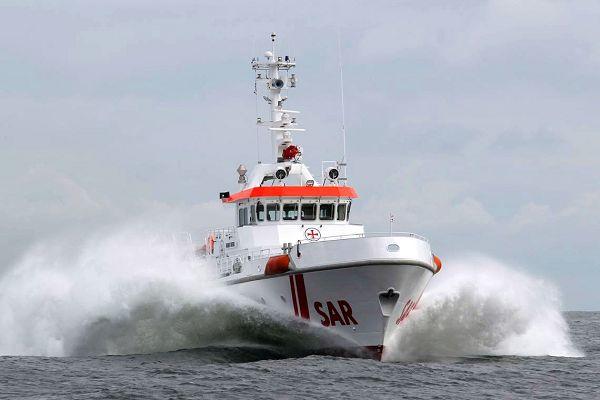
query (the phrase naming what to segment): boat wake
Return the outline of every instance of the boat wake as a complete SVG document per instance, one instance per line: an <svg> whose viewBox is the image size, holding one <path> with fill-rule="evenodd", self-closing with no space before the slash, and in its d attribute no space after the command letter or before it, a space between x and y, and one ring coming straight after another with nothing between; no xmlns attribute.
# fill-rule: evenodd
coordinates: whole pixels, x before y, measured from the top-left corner
<svg viewBox="0 0 600 400"><path fill-rule="evenodd" d="M214 285L206 268L193 255L193 250L189 243L183 243L149 231L137 228L119 230L94 236L76 245L67 241L41 244L30 250L15 267L0 278L0 355L32 355L57 356L154 353L211 346L245 347L260 348L259 353L270 359L274 353L281 356L310 353L313 348L326 347L329 339L323 329L315 329L293 319L273 314L258 304L248 305L248 301L239 299L226 288Z"/></svg>
<svg viewBox="0 0 600 400"><path fill-rule="evenodd" d="M560 310L559 294L556 288L546 282L532 277L485 256L474 255L447 262L443 270L426 290L418 306L386 346L385 361L406 361L475 356L547 356L576 357L584 355L571 342L568 326Z"/></svg>

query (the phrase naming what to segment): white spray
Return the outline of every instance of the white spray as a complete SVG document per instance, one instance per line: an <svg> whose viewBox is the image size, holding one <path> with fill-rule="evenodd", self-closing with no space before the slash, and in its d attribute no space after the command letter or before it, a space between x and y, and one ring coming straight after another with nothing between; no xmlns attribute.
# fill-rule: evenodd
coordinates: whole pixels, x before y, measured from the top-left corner
<svg viewBox="0 0 600 400"><path fill-rule="evenodd" d="M170 236L156 233L155 226L136 224L96 233L87 238L75 240L62 239L36 245L8 272L0 278L0 355L36 355L53 356L149 353L221 345L261 346L277 349L280 353L309 352L330 340L322 332L308 329L302 324L289 318L271 313L261 305L243 301L230 290L215 283L207 265L194 256L190 243L174 240Z"/></svg>
<svg viewBox="0 0 600 400"><path fill-rule="evenodd" d="M189 244L171 240L137 225L96 234L78 242L62 240L35 246L11 270L0 277L0 355L38 355L59 356L79 354L122 354L167 351L249 339L256 344L309 349L322 344L322 339L280 316L267 314L259 307L243 305L232 293L214 285L206 267L193 256ZM577 356L581 354L570 341L567 325L561 313L556 288L485 257L470 257L456 262L450 261L425 292L417 309L413 311L391 343L387 343L386 358L390 361L474 355L538 355Z"/></svg>
<svg viewBox="0 0 600 400"><path fill-rule="evenodd" d="M204 297L217 294L206 289L206 272L192 256L188 245L139 229L131 230L121 229L110 234L98 235L76 245L72 245L65 240L49 244L40 244L31 249L14 268L2 277L0 284L0 354L37 355L68 355L73 351L86 327L103 318L124 318L133 311L136 306L153 298L165 307L176 308L187 302L199 301Z"/></svg>
<svg viewBox="0 0 600 400"><path fill-rule="evenodd" d="M433 278L431 286L426 290L418 306L387 345L385 357L388 361L404 361L482 355L556 356L574 357L583 355L571 342L568 326L561 312L558 290L552 285L484 256L473 255L456 260L449 260L441 273Z"/></svg>

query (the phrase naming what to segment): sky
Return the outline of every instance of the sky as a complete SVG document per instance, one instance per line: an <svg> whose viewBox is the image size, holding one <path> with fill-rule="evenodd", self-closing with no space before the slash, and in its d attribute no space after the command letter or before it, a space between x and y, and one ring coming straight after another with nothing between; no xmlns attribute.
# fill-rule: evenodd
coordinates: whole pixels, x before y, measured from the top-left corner
<svg viewBox="0 0 600 400"><path fill-rule="evenodd" d="M353 206L354 222L365 222L368 231L386 231L390 212L395 215L395 229L426 235L441 258L477 252L514 265L532 275L556 284L562 293L565 310L599 310L600 164L600 3L584 1L378 1L228 2L112 0L91 2L3 0L0 6L0 274L7 272L32 244L64 235L80 235L139 217L178 214L186 231L233 222L233 211L219 204L218 191L237 190L237 165L253 166L257 162L256 103L249 60L269 49L269 32L278 32L281 52L297 57L298 88L289 95L288 106L302 111L299 120L308 131L296 136L314 173L320 173L320 161L338 159L341 154L341 115L337 40L340 33L343 64L349 176L360 196ZM259 136L262 161L268 161L268 136Z"/></svg>

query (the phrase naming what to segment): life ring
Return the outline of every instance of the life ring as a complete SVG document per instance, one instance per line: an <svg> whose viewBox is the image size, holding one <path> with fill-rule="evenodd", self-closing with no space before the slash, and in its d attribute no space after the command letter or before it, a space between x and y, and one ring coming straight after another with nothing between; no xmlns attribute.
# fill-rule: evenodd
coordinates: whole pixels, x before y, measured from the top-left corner
<svg viewBox="0 0 600 400"><path fill-rule="evenodd" d="M210 254L214 254L215 238L214 234L210 234L208 237L207 242L207 247Z"/></svg>

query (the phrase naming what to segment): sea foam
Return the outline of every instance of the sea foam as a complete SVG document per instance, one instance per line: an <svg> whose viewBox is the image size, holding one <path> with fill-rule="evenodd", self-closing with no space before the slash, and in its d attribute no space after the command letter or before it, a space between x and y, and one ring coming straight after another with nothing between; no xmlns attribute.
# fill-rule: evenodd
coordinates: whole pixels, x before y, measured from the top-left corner
<svg viewBox="0 0 600 400"><path fill-rule="evenodd" d="M450 357L460 357L494 355L578 357L584 355L572 344L568 326L561 311L560 296L556 287L542 279L534 277L506 264L482 255L471 255L448 261L441 272L434 277L422 297L418 306L403 323L386 345L384 357L387 361L423 360Z"/></svg>
<svg viewBox="0 0 600 400"><path fill-rule="evenodd" d="M311 349L328 346L331 339L324 329L316 329L291 317L273 313L262 305L240 297L229 287L224 287L216 283L207 263L194 255L194 245L157 232L143 224L134 224L96 233L77 240L63 238L35 245L7 272L0 278L0 355L31 355L56 356L154 353L213 346L265 346L282 355L309 354Z"/></svg>

